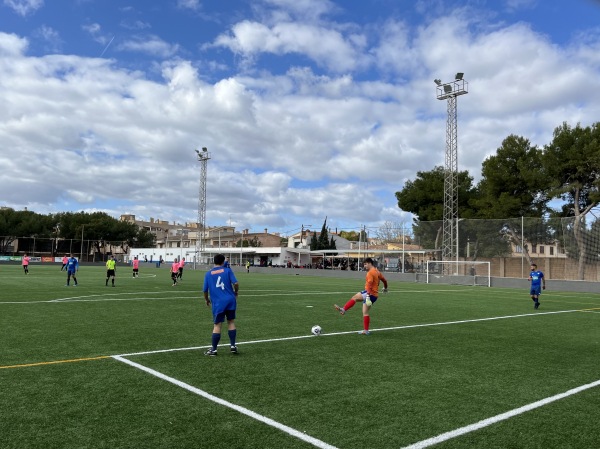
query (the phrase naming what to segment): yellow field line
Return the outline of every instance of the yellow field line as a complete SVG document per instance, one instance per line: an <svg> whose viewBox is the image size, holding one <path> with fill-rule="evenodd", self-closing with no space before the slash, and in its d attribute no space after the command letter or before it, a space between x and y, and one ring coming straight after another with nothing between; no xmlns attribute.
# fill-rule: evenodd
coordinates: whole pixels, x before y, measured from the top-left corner
<svg viewBox="0 0 600 449"><path fill-rule="evenodd" d="M600 310L600 307L595 307L597 308L592 308L582 309L579 311L587 311Z"/></svg>
<svg viewBox="0 0 600 449"><path fill-rule="evenodd" d="M76 359L60 360L53 361L41 362L26 364L10 365L4 366L0 366L0 369L21 368L26 367L41 366L54 364L79 362L86 361L97 360L111 358L110 356L99 356L95 357L81 358Z"/></svg>

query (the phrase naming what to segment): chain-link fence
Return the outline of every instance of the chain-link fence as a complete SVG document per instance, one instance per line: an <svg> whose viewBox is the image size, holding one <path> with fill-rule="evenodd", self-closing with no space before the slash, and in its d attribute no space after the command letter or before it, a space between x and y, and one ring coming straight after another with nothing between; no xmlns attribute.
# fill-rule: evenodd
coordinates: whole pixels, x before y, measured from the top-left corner
<svg viewBox="0 0 600 449"><path fill-rule="evenodd" d="M530 262L535 262L549 279L600 281L600 221L592 213L580 218L519 218L486 220L478 219L456 219L454 225L454 248L458 248L458 254L452 255L455 261L473 261L490 262L491 277L528 277ZM330 261L332 267L348 265L363 258L369 256L375 257L386 270L422 273L427 261L441 259L443 221L416 222L411 228L394 229L393 234L375 244L365 242L356 250L343 250L322 259ZM24 237L16 238L0 237L0 256L21 256L26 253L30 256L57 257L72 254L85 262L104 261L112 254L119 260L125 260L129 249L125 242L111 242L86 240Z"/></svg>
<svg viewBox="0 0 600 449"><path fill-rule="evenodd" d="M454 261L491 261L491 275L501 277L526 277L531 263L536 263L549 279L600 281L600 220L593 213L583 217L553 218L539 219L535 218L489 219L455 219L453 235ZM387 246L394 245L397 249L402 243L406 248L428 250L434 258L439 257L442 240L443 223L441 220L415 223L410 230L406 230L394 240L385 242Z"/></svg>
<svg viewBox="0 0 600 449"><path fill-rule="evenodd" d="M128 247L126 242L116 242L89 240L25 237L4 237L0 236L0 255L5 256L21 256L26 254L32 257L52 258L61 257L71 254L84 262L99 262L106 261L110 255L114 255L120 261L124 261L127 254Z"/></svg>

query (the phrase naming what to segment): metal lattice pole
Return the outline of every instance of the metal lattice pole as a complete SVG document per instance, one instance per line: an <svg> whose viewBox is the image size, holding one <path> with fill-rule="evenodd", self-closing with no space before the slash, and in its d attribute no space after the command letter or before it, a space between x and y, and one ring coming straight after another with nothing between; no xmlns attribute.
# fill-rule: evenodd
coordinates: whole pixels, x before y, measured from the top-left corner
<svg viewBox="0 0 600 449"><path fill-rule="evenodd" d="M207 163L210 158L210 154L205 146L201 151L196 150L198 160L201 164L199 188L198 211L197 230L197 234L195 251L196 259L195 257L196 264L201 262L202 255L205 249L205 244L206 214L206 195L207 173Z"/></svg>
<svg viewBox="0 0 600 449"><path fill-rule="evenodd" d="M454 260L457 253L455 227L458 216L458 191L457 136L457 100L455 96L450 96L447 101L447 115L445 161L444 180L443 230L442 249L442 260Z"/></svg>
<svg viewBox="0 0 600 449"><path fill-rule="evenodd" d="M437 86L437 99L447 101L446 145L445 154L444 189L443 224L442 255L442 260L458 260L458 254L458 171L458 148L457 125L457 97L468 93L468 83L462 79L463 73L457 73L455 81L442 84L440 80L435 80Z"/></svg>

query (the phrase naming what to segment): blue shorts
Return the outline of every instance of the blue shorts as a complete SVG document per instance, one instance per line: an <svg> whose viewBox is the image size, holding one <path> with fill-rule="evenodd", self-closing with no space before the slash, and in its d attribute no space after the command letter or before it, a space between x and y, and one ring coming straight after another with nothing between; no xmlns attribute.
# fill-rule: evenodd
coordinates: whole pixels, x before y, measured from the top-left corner
<svg viewBox="0 0 600 449"><path fill-rule="evenodd" d="M233 310L227 310L223 312L213 315L214 321L213 319L214 324L223 323L226 317L228 321L234 320L236 317L236 313L235 309Z"/></svg>
<svg viewBox="0 0 600 449"><path fill-rule="evenodd" d="M74 270L67 270L67 274L70 275L68 276L75 275L76 271Z"/></svg>
<svg viewBox="0 0 600 449"><path fill-rule="evenodd" d="M371 295L370 294L370 299L372 303L375 303L377 301L378 297ZM365 301L367 295L367 291L365 290L360 292L362 296L364 302L364 299Z"/></svg>
<svg viewBox="0 0 600 449"><path fill-rule="evenodd" d="M536 286L538 287L532 287L530 290L530 295L533 296L537 296L541 295L541 286Z"/></svg>

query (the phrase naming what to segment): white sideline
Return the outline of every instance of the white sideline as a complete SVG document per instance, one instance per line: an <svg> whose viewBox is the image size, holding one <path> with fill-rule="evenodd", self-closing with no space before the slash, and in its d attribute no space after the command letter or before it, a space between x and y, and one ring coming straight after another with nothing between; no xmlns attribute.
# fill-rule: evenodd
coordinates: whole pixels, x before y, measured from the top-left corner
<svg viewBox="0 0 600 449"><path fill-rule="evenodd" d="M217 403L233 409L241 413L265 423L320 448L327 449L336 449L335 447L245 408L228 402L180 381L125 358L130 356L154 354L207 348L208 346L176 348L115 355L111 357L183 388ZM575 388L565 392L472 424L405 447L402 449L423 449L439 443L488 426L580 392L600 385L600 379L598 381ZM579 312L587 311L580 309L559 311L543 312L465 320L409 325L376 329L372 331L396 330L478 322L524 317ZM353 334L357 331L347 331L343 332L321 334L320 336L308 335L238 342L237 345L274 342L348 334Z"/></svg>
<svg viewBox="0 0 600 449"><path fill-rule="evenodd" d="M571 310L544 312L540 312L524 314L482 318L476 319L431 323L418 324L401 326L383 328L371 329L372 332L430 327L447 325L489 321L514 318L529 317L566 313L581 312L585 310L579 309ZM355 334L359 331L343 331L345 332L323 333L319 336L311 335L313 334L306 335L278 338L237 342L237 346L250 344L276 342L310 338L318 338L330 336L336 336L350 334ZM203 346L176 348L157 350L130 353L115 355L119 357L128 357L140 355L144 355L182 351L203 349L210 346ZM224 343L219 346L229 346Z"/></svg>
<svg viewBox="0 0 600 449"><path fill-rule="evenodd" d="M206 392L183 382L147 367L129 360L120 356L113 356L114 359L139 369L191 392L219 404L232 409L249 417L264 423L292 436L304 441L312 445L321 449L337 449L337 448L297 430L240 406L221 399Z"/></svg>
<svg viewBox="0 0 600 449"><path fill-rule="evenodd" d="M473 424L459 428L413 444L405 447L402 449L423 449L451 439L483 428L508 419L518 415L581 392L588 389L600 386L600 380L596 381L541 400L529 404L498 415L485 419Z"/></svg>

